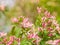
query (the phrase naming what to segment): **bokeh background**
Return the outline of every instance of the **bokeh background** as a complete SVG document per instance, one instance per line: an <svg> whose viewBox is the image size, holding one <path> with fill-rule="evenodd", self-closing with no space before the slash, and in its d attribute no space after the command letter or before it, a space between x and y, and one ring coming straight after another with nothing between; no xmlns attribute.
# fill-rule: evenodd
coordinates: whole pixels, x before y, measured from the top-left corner
<svg viewBox="0 0 60 45"><path fill-rule="evenodd" d="M35 18L37 14L37 9L36 11L37 6L42 7L44 9L49 10L47 11L51 12L51 14L56 16L58 22L60 25L60 0L0 0L0 5L6 5L8 10L7 10L4 12L0 12L0 31L2 31L6 32L10 31L12 26L11 25L11 18L13 17L17 17L22 15L30 18L30 21L31 19L33 23L35 20Z"/></svg>

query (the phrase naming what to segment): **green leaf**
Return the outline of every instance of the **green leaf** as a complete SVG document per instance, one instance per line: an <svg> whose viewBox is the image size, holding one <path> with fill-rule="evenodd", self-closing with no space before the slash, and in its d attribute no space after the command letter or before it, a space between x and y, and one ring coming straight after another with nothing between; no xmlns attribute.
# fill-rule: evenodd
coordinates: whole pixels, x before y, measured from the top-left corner
<svg viewBox="0 0 60 45"><path fill-rule="evenodd" d="M32 43L26 39L24 39L21 41L21 45L32 45Z"/></svg>

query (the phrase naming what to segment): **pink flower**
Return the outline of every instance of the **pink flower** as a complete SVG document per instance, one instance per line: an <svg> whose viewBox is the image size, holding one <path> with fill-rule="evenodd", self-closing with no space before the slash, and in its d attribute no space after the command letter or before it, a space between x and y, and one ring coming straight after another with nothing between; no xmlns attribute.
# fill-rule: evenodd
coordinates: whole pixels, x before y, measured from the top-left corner
<svg viewBox="0 0 60 45"><path fill-rule="evenodd" d="M33 38L37 38L39 36L35 34L28 34L28 38L30 39Z"/></svg>
<svg viewBox="0 0 60 45"><path fill-rule="evenodd" d="M18 19L14 17L14 18L11 19L11 20L13 23L18 22Z"/></svg>
<svg viewBox="0 0 60 45"><path fill-rule="evenodd" d="M47 24L48 22L48 25L52 23L52 20L48 20Z"/></svg>
<svg viewBox="0 0 60 45"><path fill-rule="evenodd" d="M34 38L35 35L33 34L29 34L28 37L29 39Z"/></svg>
<svg viewBox="0 0 60 45"><path fill-rule="evenodd" d="M53 40L49 40L45 43L48 44L53 44Z"/></svg>
<svg viewBox="0 0 60 45"><path fill-rule="evenodd" d="M15 36L15 40L19 43L16 45L20 45L20 38L16 38Z"/></svg>
<svg viewBox="0 0 60 45"><path fill-rule="evenodd" d="M7 43L7 45L11 45L12 44L14 40L14 36L10 36L10 39Z"/></svg>
<svg viewBox="0 0 60 45"><path fill-rule="evenodd" d="M47 23L43 22L42 25L42 26L44 29L47 25Z"/></svg>
<svg viewBox="0 0 60 45"><path fill-rule="evenodd" d="M60 27L58 26L56 26L56 30L60 30Z"/></svg>
<svg viewBox="0 0 60 45"><path fill-rule="evenodd" d="M42 17L42 21L45 21L47 18L46 17Z"/></svg>
<svg viewBox="0 0 60 45"><path fill-rule="evenodd" d="M52 23L53 24L56 26L57 26L57 21L55 20L53 20Z"/></svg>
<svg viewBox="0 0 60 45"><path fill-rule="evenodd" d="M3 40L4 43L7 43L7 39L5 37Z"/></svg>
<svg viewBox="0 0 60 45"><path fill-rule="evenodd" d="M57 30L60 35L60 28L59 24L57 24L55 29Z"/></svg>
<svg viewBox="0 0 60 45"><path fill-rule="evenodd" d="M3 11L5 10L5 5L0 5L0 10Z"/></svg>
<svg viewBox="0 0 60 45"><path fill-rule="evenodd" d="M33 43L37 43L35 44L38 45L38 42L42 39L39 38L37 34L28 34L28 39L30 39L34 38L36 40L33 40Z"/></svg>
<svg viewBox="0 0 60 45"><path fill-rule="evenodd" d="M14 42L12 41L14 41L14 36L10 36L10 41Z"/></svg>
<svg viewBox="0 0 60 45"><path fill-rule="evenodd" d="M31 28L33 24L30 22L29 22L28 18L25 18L22 23L21 23L24 28Z"/></svg>
<svg viewBox="0 0 60 45"><path fill-rule="evenodd" d="M55 19L55 16L51 16L50 18Z"/></svg>
<svg viewBox="0 0 60 45"><path fill-rule="evenodd" d="M20 42L20 38L16 38L16 41Z"/></svg>
<svg viewBox="0 0 60 45"><path fill-rule="evenodd" d="M39 13L41 13L41 7L37 7L38 14Z"/></svg>
<svg viewBox="0 0 60 45"><path fill-rule="evenodd" d="M18 42L18 45L20 45L20 42Z"/></svg>
<svg viewBox="0 0 60 45"><path fill-rule="evenodd" d="M60 44L60 39L56 39L58 40L50 40L45 43L53 45L58 45L59 42Z"/></svg>
<svg viewBox="0 0 60 45"><path fill-rule="evenodd" d="M5 45L10 45L14 42L10 41L7 41L9 42Z"/></svg>
<svg viewBox="0 0 60 45"><path fill-rule="evenodd" d="M60 39L56 39L58 40L54 40L52 45L59 45L60 41Z"/></svg>
<svg viewBox="0 0 60 45"><path fill-rule="evenodd" d="M54 35L51 33L49 33L48 36L51 37Z"/></svg>
<svg viewBox="0 0 60 45"><path fill-rule="evenodd" d="M48 31L52 31L53 29L50 27L47 28Z"/></svg>
<svg viewBox="0 0 60 45"><path fill-rule="evenodd" d="M44 13L47 18L50 18L51 16L50 12L46 11L44 12L46 13Z"/></svg>
<svg viewBox="0 0 60 45"><path fill-rule="evenodd" d="M1 32L0 33L0 37L3 37L7 35L7 33Z"/></svg>
<svg viewBox="0 0 60 45"><path fill-rule="evenodd" d="M43 29L40 27L38 27L38 31L42 31Z"/></svg>

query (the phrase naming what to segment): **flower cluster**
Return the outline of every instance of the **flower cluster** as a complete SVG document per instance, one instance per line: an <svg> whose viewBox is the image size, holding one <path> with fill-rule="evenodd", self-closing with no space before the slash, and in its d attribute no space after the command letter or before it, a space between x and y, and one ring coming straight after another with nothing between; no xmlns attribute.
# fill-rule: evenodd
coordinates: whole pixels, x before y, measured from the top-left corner
<svg viewBox="0 0 60 45"><path fill-rule="evenodd" d="M59 35L60 34L60 26L56 20L56 18L55 15L51 15L51 13L47 11L43 11L44 14L42 16L40 14L42 14L42 13L39 13L39 10L40 10L40 12L42 12L42 9L37 10L38 11L39 15L38 15L38 18L40 15L41 19L39 19L40 20L40 23L39 24L40 24L40 26L38 26L38 31L41 31L39 32L39 36L42 38L42 40L44 40L46 44L46 41L48 41L48 40L54 40L54 42L52 41L52 43L56 43L54 39L57 39L60 40L60 39L57 38L60 38ZM52 44L52 45L58 45L58 43L57 44ZM58 40L57 42L59 42ZM45 38L47 38L45 39ZM58 37L57 37L58 36ZM40 43L41 44L41 43ZM50 44L51 44L51 43ZM46 45L47 45L47 44Z"/></svg>
<svg viewBox="0 0 60 45"><path fill-rule="evenodd" d="M30 23L28 18L25 18L22 23L21 23L24 28L32 27L33 24L31 22Z"/></svg>
<svg viewBox="0 0 60 45"><path fill-rule="evenodd" d="M20 38L16 38L15 36L10 36L9 39L7 37L3 38L2 42L0 44L11 45L12 45L15 40L16 40L18 45L20 45Z"/></svg>
<svg viewBox="0 0 60 45"><path fill-rule="evenodd" d="M60 41L60 39L56 39L58 40L50 40L45 43L47 43L53 45L59 45Z"/></svg>
<svg viewBox="0 0 60 45"><path fill-rule="evenodd" d="M29 18L22 16L11 18L11 21L13 25L12 29L8 34L1 32L0 33L0 40L1 38L0 44L9 45L59 45L60 41L60 26L56 20L56 19L55 15L52 15L49 11L45 10L41 10L43 9L41 7L37 7L37 11L38 13L36 17L36 19L34 23L32 22L31 21Z"/></svg>

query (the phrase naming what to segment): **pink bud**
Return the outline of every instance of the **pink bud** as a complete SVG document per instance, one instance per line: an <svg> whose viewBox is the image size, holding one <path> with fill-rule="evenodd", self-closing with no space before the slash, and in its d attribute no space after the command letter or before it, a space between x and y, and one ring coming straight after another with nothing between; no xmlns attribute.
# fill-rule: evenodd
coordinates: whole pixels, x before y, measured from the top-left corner
<svg viewBox="0 0 60 45"><path fill-rule="evenodd" d="M22 23L21 23L24 28L31 28L33 26L32 22L29 21L28 18L25 18Z"/></svg>
<svg viewBox="0 0 60 45"><path fill-rule="evenodd" d="M28 37L29 39L34 38L34 34L29 34Z"/></svg>
<svg viewBox="0 0 60 45"><path fill-rule="evenodd" d="M47 23L43 22L42 25L42 26L44 29L47 25Z"/></svg>
<svg viewBox="0 0 60 45"><path fill-rule="evenodd" d="M48 36L51 37L53 36L52 33L49 33Z"/></svg>
<svg viewBox="0 0 60 45"><path fill-rule="evenodd" d="M50 21L49 19L47 23L48 23L48 25L52 23L51 19Z"/></svg>
<svg viewBox="0 0 60 45"><path fill-rule="evenodd" d="M47 18L46 17L42 17L42 19L44 22Z"/></svg>
<svg viewBox="0 0 60 45"><path fill-rule="evenodd" d="M39 13L41 13L41 7L37 7L38 14Z"/></svg>
<svg viewBox="0 0 60 45"><path fill-rule="evenodd" d="M57 22L58 21L54 20L51 22L56 26L57 26Z"/></svg>
<svg viewBox="0 0 60 45"><path fill-rule="evenodd" d="M16 41L20 42L20 38L17 38Z"/></svg>
<svg viewBox="0 0 60 45"><path fill-rule="evenodd" d="M14 42L10 41L6 44L9 45L10 45Z"/></svg>
<svg viewBox="0 0 60 45"><path fill-rule="evenodd" d="M3 40L4 43L7 43L7 39L5 37Z"/></svg>
<svg viewBox="0 0 60 45"><path fill-rule="evenodd" d="M49 31L51 31L54 30L50 27L46 29Z"/></svg>
<svg viewBox="0 0 60 45"><path fill-rule="evenodd" d="M28 34L28 39L35 38L35 39L39 38L37 34Z"/></svg>
<svg viewBox="0 0 60 45"><path fill-rule="evenodd" d="M46 11L44 12L46 13L44 13L47 18L50 18L51 16L50 12Z"/></svg>
<svg viewBox="0 0 60 45"><path fill-rule="evenodd" d="M38 31L42 31L42 28L40 27L38 27Z"/></svg>
<svg viewBox="0 0 60 45"><path fill-rule="evenodd" d="M60 27L58 26L56 26L56 30L60 30Z"/></svg>
<svg viewBox="0 0 60 45"><path fill-rule="evenodd" d="M5 10L5 5L0 5L0 10L3 11Z"/></svg>
<svg viewBox="0 0 60 45"><path fill-rule="evenodd" d="M11 20L13 23L18 22L18 19L16 18L12 18Z"/></svg>
<svg viewBox="0 0 60 45"><path fill-rule="evenodd" d="M14 36L10 36L10 41L14 42L12 41L14 41Z"/></svg>

